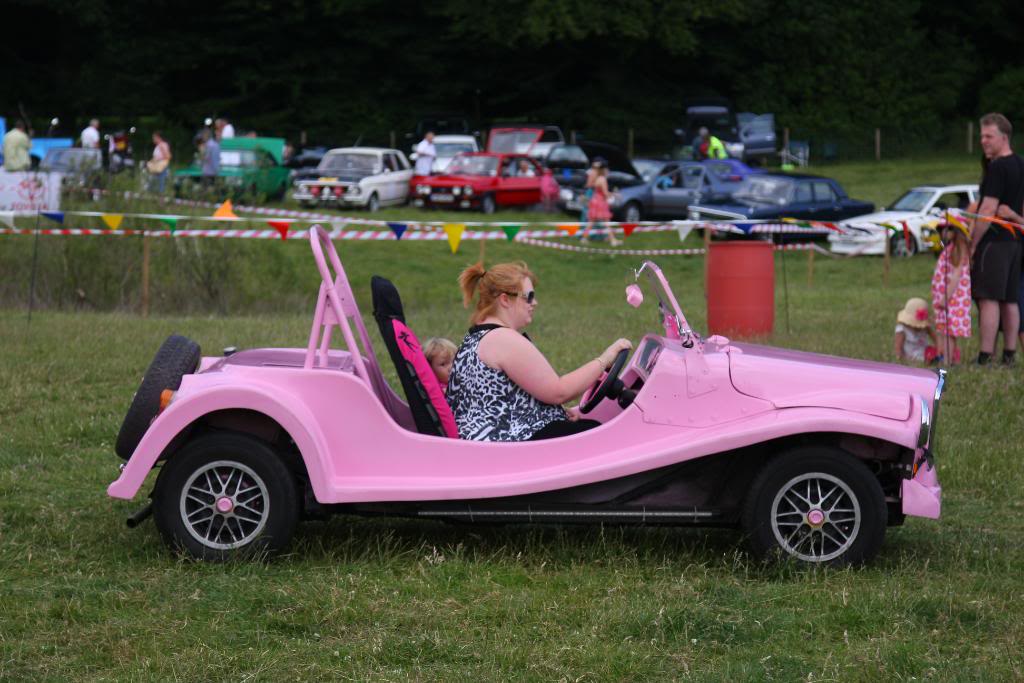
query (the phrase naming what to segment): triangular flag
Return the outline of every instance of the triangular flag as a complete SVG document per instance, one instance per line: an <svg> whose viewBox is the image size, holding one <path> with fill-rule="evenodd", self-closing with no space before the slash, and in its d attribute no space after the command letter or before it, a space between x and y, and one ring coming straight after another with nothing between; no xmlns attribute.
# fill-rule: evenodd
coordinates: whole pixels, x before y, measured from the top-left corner
<svg viewBox="0 0 1024 683"><path fill-rule="evenodd" d="M387 225L393 232L395 234L396 240L400 240L405 232L408 228L407 224L391 222L388 222Z"/></svg>
<svg viewBox="0 0 1024 683"><path fill-rule="evenodd" d="M216 210L213 215L214 218L234 219L239 217L233 211L231 200L229 199L223 202Z"/></svg>
<svg viewBox="0 0 1024 683"><path fill-rule="evenodd" d="M558 228L567 232L571 236L575 235L575 234L579 229L579 225L575 224L562 224L557 226Z"/></svg>
<svg viewBox="0 0 1024 683"><path fill-rule="evenodd" d="M457 253L461 240L465 231L465 224L444 224L443 229L447 236L449 245L453 254Z"/></svg>
<svg viewBox="0 0 1024 683"><path fill-rule="evenodd" d="M629 237L634 231L637 227L637 223L623 223L622 226L624 237Z"/></svg>
<svg viewBox="0 0 1024 683"><path fill-rule="evenodd" d="M123 220L123 214L102 214L101 219L107 226L111 230L117 230L120 226Z"/></svg>
<svg viewBox="0 0 1024 683"><path fill-rule="evenodd" d="M522 226L518 225L508 225L506 226L502 226L502 230L503 230L506 236L509 241L514 241Z"/></svg>
<svg viewBox="0 0 1024 683"><path fill-rule="evenodd" d="M175 232L179 218L175 216L162 216L159 220L168 225L169 229L172 234Z"/></svg>
<svg viewBox="0 0 1024 683"><path fill-rule="evenodd" d="M0 224L6 225L13 229L15 227L14 220L14 212L0 212Z"/></svg>
<svg viewBox="0 0 1024 683"><path fill-rule="evenodd" d="M41 212L41 215L53 221L58 223L63 224L64 218L64 212Z"/></svg>
<svg viewBox="0 0 1024 683"><path fill-rule="evenodd" d="M278 231L282 239L286 240L287 238L291 221L277 220L267 221L268 225Z"/></svg>

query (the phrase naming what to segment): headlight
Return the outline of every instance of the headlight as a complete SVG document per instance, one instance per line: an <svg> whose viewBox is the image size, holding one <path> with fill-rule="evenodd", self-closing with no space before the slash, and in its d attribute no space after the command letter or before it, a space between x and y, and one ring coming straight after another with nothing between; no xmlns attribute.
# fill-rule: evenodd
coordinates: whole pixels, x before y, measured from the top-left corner
<svg viewBox="0 0 1024 683"><path fill-rule="evenodd" d="M452 191L453 195L458 196L461 194L461 187L455 186Z"/></svg>
<svg viewBox="0 0 1024 683"><path fill-rule="evenodd" d="M421 184L416 186L416 190L418 194L422 195L426 195L430 194L430 187L427 185L423 185Z"/></svg>
<svg viewBox="0 0 1024 683"><path fill-rule="evenodd" d="M472 186L467 185L464 189L464 195L469 196L473 195L474 191L472 187Z"/></svg>
<svg viewBox="0 0 1024 683"><path fill-rule="evenodd" d="M559 196L562 201L571 201L574 196L572 190L568 189L561 189L559 192Z"/></svg>
<svg viewBox="0 0 1024 683"><path fill-rule="evenodd" d="M348 193L352 195L359 195L361 192L361 188L357 185L351 185L348 189Z"/></svg>

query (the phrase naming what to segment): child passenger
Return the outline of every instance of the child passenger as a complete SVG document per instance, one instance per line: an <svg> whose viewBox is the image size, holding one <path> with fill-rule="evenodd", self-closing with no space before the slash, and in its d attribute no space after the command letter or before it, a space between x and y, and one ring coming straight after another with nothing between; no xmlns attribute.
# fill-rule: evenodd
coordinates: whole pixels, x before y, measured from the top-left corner
<svg viewBox="0 0 1024 683"><path fill-rule="evenodd" d="M929 361L934 357L936 353L934 332L929 322L928 302L921 298L915 297L908 300L904 308L898 313L894 344L896 357L902 361L922 362Z"/></svg>
<svg viewBox="0 0 1024 683"><path fill-rule="evenodd" d="M940 226L940 234L944 248L939 257L932 280L932 304L935 315L935 328L939 341L939 354L935 361L953 364L959 363L961 354L957 344L960 338L971 338L971 287L969 242L966 226L948 222Z"/></svg>
<svg viewBox="0 0 1024 683"><path fill-rule="evenodd" d="M446 392L450 373L457 350L456 345L448 339L433 337L427 340L423 347L425 357L438 380L443 392Z"/></svg>

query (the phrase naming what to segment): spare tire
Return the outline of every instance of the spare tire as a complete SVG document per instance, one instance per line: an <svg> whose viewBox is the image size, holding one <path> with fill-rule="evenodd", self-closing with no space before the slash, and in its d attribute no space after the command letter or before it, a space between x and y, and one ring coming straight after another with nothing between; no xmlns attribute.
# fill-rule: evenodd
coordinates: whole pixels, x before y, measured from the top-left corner
<svg viewBox="0 0 1024 683"><path fill-rule="evenodd" d="M115 447L116 454L127 461L133 453L159 411L161 393L166 389L177 390L180 386L183 375L192 373L198 368L201 356L200 345L182 335L171 335L162 344L147 370L138 389L135 394L119 432Z"/></svg>

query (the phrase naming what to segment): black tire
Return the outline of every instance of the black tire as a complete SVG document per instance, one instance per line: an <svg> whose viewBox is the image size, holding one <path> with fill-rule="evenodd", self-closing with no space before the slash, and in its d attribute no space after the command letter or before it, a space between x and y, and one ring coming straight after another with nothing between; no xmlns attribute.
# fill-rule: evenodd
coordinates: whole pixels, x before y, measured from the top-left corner
<svg viewBox="0 0 1024 683"><path fill-rule="evenodd" d="M635 202L630 202L624 207L623 214L623 221L627 223L635 223L642 220L642 209L639 203Z"/></svg>
<svg viewBox="0 0 1024 683"><path fill-rule="evenodd" d="M483 197L481 201L481 210L484 214L491 215L495 213L497 207L493 195L488 194Z"/></svg>
<svg viewBox="0 0 1024 683"><path fill-rule="evenodd" d="M902 232L897 232L890 237L890 254L896 257L907 258L917 255L918 247L916 239L911 233L909 246Z"/></svg>
<svg viewBox="0 0 1024 683"><path fill-rule="evenodd" d="M884 494L878 481L866 465L844 451L829 447L806 447L787 452L769 461L753 482L742 512L742 523L753 553L758 559L787 558L808 564L840 566L860 564L875 557L884 540L888 516ZM824 495L819 493L817 485L823 486Z"/></svg>
<svg viewBox="0 0 1024 683"><path fill-rule="evenodd" d="M180 386L182 376L194 372L198 367L201 356L200 346L193 341L181 335L171 335L163 342L145 373L141 383L133 398L116 440L115 451L121 458L128 460L148 429L152 419L158 414L161 394L165 389L177 390Z"/></svg>
<svg viewBox="0 0 1024 683"><path fill-rule="evenodd" d="M369 198L367 204L367 210L372 213L374 213L378 211L380 207L380 202L378 197L376 193L372 193Z"/></svg>
<svg viewBox="0 0 1024 683"><path fill-rule="evenodd" d="M164 541L173 549L183 551L199 560L220 561L274 555L289 545L299 518L299 495L294 475L269 444L247 435L234 433L214 433L192 441L170 458L162 470L155 486L153 498L154 521Z"/></svg>

